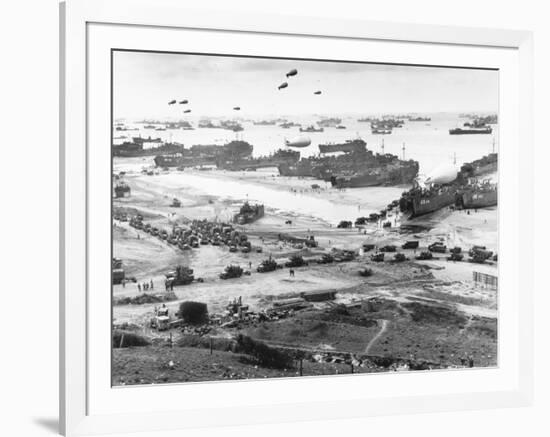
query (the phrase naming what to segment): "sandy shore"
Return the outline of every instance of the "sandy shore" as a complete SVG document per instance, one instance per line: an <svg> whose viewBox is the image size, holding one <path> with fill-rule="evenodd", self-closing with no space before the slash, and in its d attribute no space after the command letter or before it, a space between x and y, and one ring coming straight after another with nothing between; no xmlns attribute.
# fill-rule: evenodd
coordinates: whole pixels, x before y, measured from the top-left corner
<svg viewBox="0 0 550 437"><path fill-rule="evenodd" d="M334 223L340 220L352 220L371 211L378 211L397 198L406 187L378 187L342 190L334 190L325 183L311 179L278 177L271 171L237 172L186 170L182 172L171 170L148 176L141 173L142 160L115 162L115 171L126 171L125 180L131 187L131 197L114 200L114 208L144 215L146 221L166 229L193 219L229 220L247 197L252 201L259 195L266 206L266 217L240 229L246 231L254 247L262 247L262 253L230 253L226 247L202 246L198 249L184 252L154 237L130 227L127 223L116 222L114 232L114 256L123 260L127 276L136 278L139 283L153 281L157 292L164 290L164 273L179 264L187 265L195 270L195 277L202 277L205 281L174 289L179 300L170 304L173 309L183 300L199 300L207 303L212 311L221 311L230 299L240 296L254 309L264 306L266 296L287 295L322 289L347 290L338 296L344 302L370 295L394 295L397 288L401 298L426 292L422 285L399 285L400 274L406 276L416 269L412 265L402 272L388 264L385 268L387 280L366 291L363 280L357 273L362 264L368 263L369 253L352 265L315 266L298 270L295 278L289 278L287 269L267 274L258 274L254 271L261 261L270 255L282 263L297 249L276 239L279 232L300 236L314 235L320 247L304 255L317 256L334 248L358 250L364 242L372 242L380 246L387 244L400 245L408 239L419 237L425 247L433 241L442 241L450 247L458 245L466 249L477 243L497 251L497 208L472 212L444 210L406 223L414 229L406 236L397 229L383 229L374 224L362 229L337 229ZM479 266L469 263L451 263L442 259L428 262L434 280L454 284L441 292L479 298L484 304L471 311L494 317L496 313L496 296L482 296L473 288L472 275L473 270L497 274L496 264ZM155 305L131 306L115 306L114 314L116 322L143 320L151 315ZM238 264L254 273L250 276L228 281L219 280L218 276L227 264ZM114 285L114 297L135 295L140 292L134 282L124 286ZM169 206L175 196L183 203L181 209ZM311 189L313 183L320 185L321 189ZM349 289L359 286L354 295Z"/></svg>

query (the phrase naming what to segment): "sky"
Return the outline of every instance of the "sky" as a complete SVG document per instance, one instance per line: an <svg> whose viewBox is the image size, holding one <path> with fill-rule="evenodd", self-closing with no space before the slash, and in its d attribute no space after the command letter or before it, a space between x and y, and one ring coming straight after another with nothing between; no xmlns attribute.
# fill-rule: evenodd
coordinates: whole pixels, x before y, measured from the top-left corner
<svg viewBox="0 0 550 437"><path fill-rule="evenodd" d="M192 109L192 117L240 116L245 117L323 114L324 115L455 112L498 112L498 71L399 65L389 65L219 56L209 55L126 52L114 52L113 71L113 101L115 118L137 119L142 118L182 118L184 108ZM189 101L188 105L167 105L172 99ZM292 69L298 69L298 75L287 79L284 75ZM287 88L278 91L278 86L285 81L289 84ZM241 108L238 113L232 109L237 106ZM322 95L313 95L319 89Z"/></svg>

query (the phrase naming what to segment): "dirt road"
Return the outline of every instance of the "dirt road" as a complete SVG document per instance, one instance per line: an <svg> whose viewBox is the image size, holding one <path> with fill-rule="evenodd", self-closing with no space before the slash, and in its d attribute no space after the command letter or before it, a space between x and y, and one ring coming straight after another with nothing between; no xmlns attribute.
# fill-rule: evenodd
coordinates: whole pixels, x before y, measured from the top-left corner
<svg viewBox="0 0 550 437"><path fill-rule="evenodd" d="M383 335L387 328L388 324L388 320L383 319L381 328L374 338L372 338L365 349L365 354L368 354L373 345L374 345L379 338Z"/></svg>

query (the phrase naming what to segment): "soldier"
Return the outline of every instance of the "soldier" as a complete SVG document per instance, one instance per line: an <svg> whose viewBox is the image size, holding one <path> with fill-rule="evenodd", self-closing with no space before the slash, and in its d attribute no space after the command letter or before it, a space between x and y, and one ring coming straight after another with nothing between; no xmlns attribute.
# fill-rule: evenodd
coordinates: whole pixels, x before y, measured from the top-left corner
<svg viewBox="0 0 550 437"><path fill-rule="evenodd" d="M139 283L137 284L138 290L141 294L141 289L142 291L141 287L141 284Z"/></svg>
<svg viewBox="0 0 550 437"><path fill-rule="evenodd" d="M153 280L151 278L150 283L150 287L152 291L154 288Z"/></svg>

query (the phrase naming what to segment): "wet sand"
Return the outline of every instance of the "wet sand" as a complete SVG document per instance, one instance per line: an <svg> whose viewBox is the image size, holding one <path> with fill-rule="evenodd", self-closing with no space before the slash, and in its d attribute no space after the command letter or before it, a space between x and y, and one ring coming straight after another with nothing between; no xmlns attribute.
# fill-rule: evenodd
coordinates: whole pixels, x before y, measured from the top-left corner
<svg viewBox="0 0 550 437"><path fill-rule="evenodd" d="M471 312L496 317L496 291L486 295L475 289L472 279L473 270L497 275L497 266L449 262L443 259L420 263L409 263L399 268L387 262L376 266L381 272L383 279L370 286L356 272L370 260L367 253L355 262L335 265L314 265L296 270L296 277L290 278L286 269L264 274L255 271L260 262L270 256L283 263L291 253L300 252L306 257L317 257L333 248L358 249L364 242L372 242L378 245L395 244L399 246L408 239L421 238L421 247L442 240L449 248L458 245L466 250L474 244L482 244L497 251L497 209L493 208L472 212L444 210L406 223L417 226L416 231L405 235L396 228L383 228L373 223L364 229L339 229L334 225L340 220L349 220L382 209L408 187L378 187L342 190L335 190L318 180L280 177L269 171L239 172L186 170L182 172L175 170L163 171L151 176L141 174L142 159L115 160L115 172L125 169L124 179L132 189L130 198L114 199L114 209L144 214L144 220L168 230L175 224L182 224L194 219L229 220L246 199L263 202L267 208L265 217L249 225L238 227L246 232L254 247L262 247L262 253L230 253L225 246L205 246L189 251L183 251L124 223L116 222L114 234L114 256L122 259L127 277L135 277L138 283L154 281L156 293L164 290L164 274L179 264L189 265L204 282L174 288L178 300L168 304L173 310L183 300L199 300L207 303L212 312L221 311L230 300L239 296L255 310L267 306L266 297L294 295L304 291L331 289L339 291L338 300L348 302L375 295L398 297L404 299L426 292L424 284L400 283L400 278L409 278L422 264L429 268L439 292L477 298L478 303L469 307ZM147 320L153 313L154 305L123 305L114 308L115 322ZM286 233L302 237L313 234L319 243L319 248L305 252L277 240L278 233ZM227 264L239 264L253 275L223 281L218 276ZM137 283L128 283L125 287L114 285L114 297L138 295ZM182 202L182 208L170 207L174 196ZM451 288L444 288L443 282L454 284ZM413 251L405 252L410 259L414 258ZM318 184L322 189L311 189L313 183Z"/></svg>

